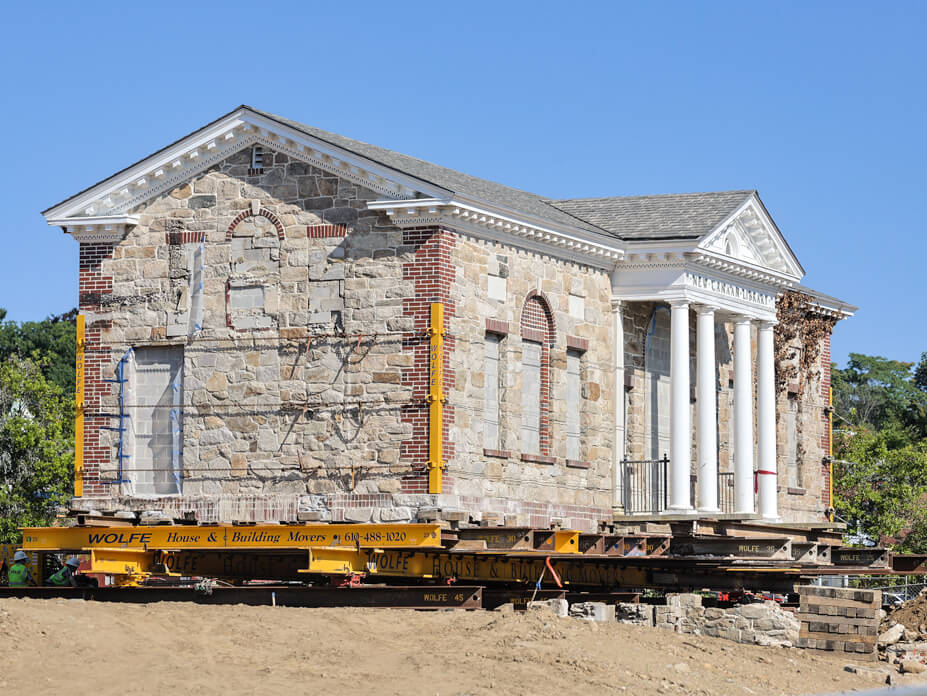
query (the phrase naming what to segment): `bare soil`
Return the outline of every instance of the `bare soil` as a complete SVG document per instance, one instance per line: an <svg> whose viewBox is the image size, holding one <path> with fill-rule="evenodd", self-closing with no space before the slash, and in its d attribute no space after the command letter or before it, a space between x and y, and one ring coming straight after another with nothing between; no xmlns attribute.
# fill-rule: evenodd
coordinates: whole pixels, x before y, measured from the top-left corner
<svg viewBox="0 0 927 696"><path fill-rule="evenodd" d="M549 613L511 614L490 612L283 608L238 606L206 606L177 603L126 605L59 599L0 599L0 689L3 693L120 695L165 693L234 695L275 693L318 694L536 695L541 694L697 694L719 696L754 694L817 694L871 688L876 685L842 669L849 660L792 649L741 646L724 640L622 624L597 624L576 619L559 619Z"/></svg>
<svg viewBox="0 0 927 696"><path fill-rule="evenodd" d="M920 595L896 608L889 613L886 619L883 623L884 627L890 626L891 622L903 624L907 629L921 634L921 639L927 639L927 594L920 594Z"/></svg>

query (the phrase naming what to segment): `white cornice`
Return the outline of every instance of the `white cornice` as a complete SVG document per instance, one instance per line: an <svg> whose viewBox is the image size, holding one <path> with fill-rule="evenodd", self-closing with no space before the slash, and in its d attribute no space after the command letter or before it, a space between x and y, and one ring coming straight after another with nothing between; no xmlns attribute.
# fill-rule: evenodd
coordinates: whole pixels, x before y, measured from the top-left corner
<svg viewBox="0 0 927 696"><path fill-rule="evenodd" d="M48 225L61 227L63 231L72 235L78 242L116 242L121 240L125 233L127 227L136 225L139 217L130 215L115 215L109 216L58 218L47 218Z"/></svg>
<svg viewBox="0 0 927 696"><path fill-rule="evenodd" d="M368 202L368 209L383 211L397 227L404 228L442 224L479 237L516 245L611 271L624 254L621 242L603 236L599 238L580 230L556 229L556 225L540 225L519 217L507 215L457 199L435 199L404 201L384 200Z"/></svg>
<svg viewBox="0 0 927 696"><path fill-rule="evenodd" d="M246 109L240 109L226 117L47 211L44 216L49 220L106 216L128 212L140 204L173 188L249 145L261 144L394 199L410 199L421 193L432 196L446 196L449 192L354 154Z"/></svg>

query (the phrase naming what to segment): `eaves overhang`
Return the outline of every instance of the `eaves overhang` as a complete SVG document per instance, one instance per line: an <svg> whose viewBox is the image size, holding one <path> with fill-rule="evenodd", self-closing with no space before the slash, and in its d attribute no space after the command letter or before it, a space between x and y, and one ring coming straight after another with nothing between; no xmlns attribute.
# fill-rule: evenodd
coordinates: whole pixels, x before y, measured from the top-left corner
<svg viewBox="0 0 927 696"><path fill-rule="evenodd" d="M447 198L419 199L409 201L381 200L367 202L367 208L385 213L393 224L401 228L418 227L428 225L444 225L485 238L519 246L609 270L624 257L624 243L605 234L600 235L584 230L557 225L528 216L516 215L461 198Z"/></svg>

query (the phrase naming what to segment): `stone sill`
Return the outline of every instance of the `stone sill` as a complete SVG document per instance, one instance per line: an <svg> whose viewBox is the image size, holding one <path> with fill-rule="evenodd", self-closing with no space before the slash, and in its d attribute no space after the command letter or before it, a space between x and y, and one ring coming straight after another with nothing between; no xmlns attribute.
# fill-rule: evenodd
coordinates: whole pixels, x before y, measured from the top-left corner
<svg viewBox="0 0 927 696"><path fill-rule="evenodd" d="M507 459L511 457L511 452L507 450L492 449L484 448L483 451L483 455L488 457L501 458Z"/></svg>
<svg viewBox="0 0 927 696"><path fill-rule="evenodd" d="M566 459L565 465L570 468L583 469L587 469L591 468L590 462L575 460Z"/></svg>
<svg viewBox="0 0 927 696"><path fill-rule="evenodd" d="M802 488L788 487L786 490L788 495L806 495L806 489Z"/></svg>
<svg viewBox="0 0 927 696"><path fill-rule="evenodd" d="M549 456L533 454L522 453L520 457L522 461L535 463L549 465L554 465L556 462L556 458Z"/></svg>

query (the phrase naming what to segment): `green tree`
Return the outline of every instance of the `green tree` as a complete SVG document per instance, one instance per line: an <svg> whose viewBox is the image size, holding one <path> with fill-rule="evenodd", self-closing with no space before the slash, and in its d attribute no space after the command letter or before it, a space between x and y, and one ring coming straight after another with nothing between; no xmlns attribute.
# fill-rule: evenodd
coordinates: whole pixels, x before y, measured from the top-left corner
<svg viewBox="0 0 927 696"><path fill-rule="evenodd" d="M838 414L856 426L869 426L877 431L887 428L908 424L911 406L927 405L927 392L919 390L914 382L913 364L889 359L882 357L851 353L846 369L832 368L832 383L834 390L834 405Z"/></svg>
<svg viewBox="0 0 927 696"><path fill-rule="evenodd" d="M5 321L7 310L0 308L0 362L13 355L34 360L42 366L42 372L47 379L62 388L65 394L73 394L75 389L76 319L77 313L76 309L60 315L52 316L38 322L21 322Z"/></svg>
<svg viewBox="0 0 927 696"><path fill-rule="evenodd" d="M927 553L927 440L912 441L910 431L900 424L896 423L878 432L863 427L855 432L839 434L835 441L836 462L834 470L835 506L839 515L848 521L851 529L859 529L877 541L885 539L905 552Z"/></svg>
<svg viewBox="0 0 927 696"><path fill-rule="evenodd" d="M73 400L70 394L64 394L61 387L46 380L39 365L29 360L13 356L0 363L0 543L18 542L21 538L17 527L48 525L53 519L57 506L66 502L72 491L73 469Z"/></svg>

